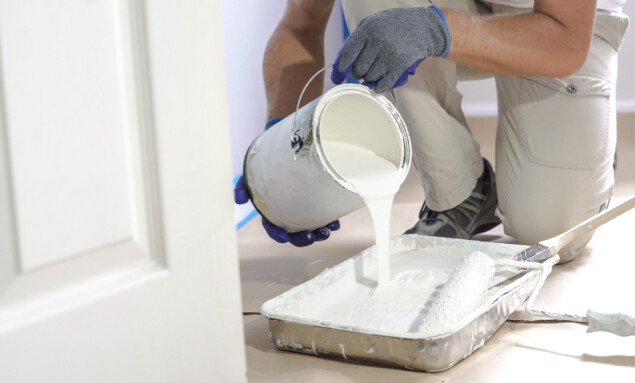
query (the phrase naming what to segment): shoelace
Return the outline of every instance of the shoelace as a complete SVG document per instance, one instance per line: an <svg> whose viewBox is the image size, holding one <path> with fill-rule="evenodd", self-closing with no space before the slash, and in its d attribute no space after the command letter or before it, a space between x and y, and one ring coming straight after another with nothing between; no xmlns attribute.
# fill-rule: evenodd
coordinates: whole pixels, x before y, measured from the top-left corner
<svg viewBox="0 0 635 383"><path fill-rule="evenodd" d="M464 216L469 221L479 214L480 208L485 201L487 197L480 193L472 192L469 198L465 201L451 210L456 211ZM419 214L420 222L431 224L442 220L437 216L442 212L435 211L428 208L426 203L424 202ZM455 217L446 213L445 215L455 220Z"/></svg>
<svg viewBox="0 0 635 383"><path fill-rule="evenodd" d="M424 202L421 209L419 214L420 222L430 224L438 221L442 220L438 218L439 212L432 210L428 208L426 203ZM426 216L426 218L422 217Z"/></svg>

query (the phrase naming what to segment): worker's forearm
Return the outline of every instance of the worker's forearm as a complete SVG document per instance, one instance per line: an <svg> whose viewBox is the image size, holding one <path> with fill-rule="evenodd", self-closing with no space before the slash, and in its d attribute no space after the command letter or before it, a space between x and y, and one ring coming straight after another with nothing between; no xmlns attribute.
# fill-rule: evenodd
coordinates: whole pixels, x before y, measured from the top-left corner
<svg viewBox="0 0 635 383"><path fill-rule="evenodd" d="M443 10L450 30L451 48L447 58L464 65L497 74L515 76L539 76L562 77L572 74L582 66L586 57L591 38L595 3L593 9L583 12L581 20L563 22L547 14L540 12L512 15L477 16L454 10Z"/></svg>
<svg viewBox="0 0 635 383"><path fill-rule="evenodd" d="M276 29L267 46L265 52L263 67L268 108L267 113L269 119L277 117L286 117L294 112L300 93L310 77L324 66L324 31L313 34L303 34L281 23ZM310 84L303 97L304 104L320 96L323 88L323 73Z"/></svg>

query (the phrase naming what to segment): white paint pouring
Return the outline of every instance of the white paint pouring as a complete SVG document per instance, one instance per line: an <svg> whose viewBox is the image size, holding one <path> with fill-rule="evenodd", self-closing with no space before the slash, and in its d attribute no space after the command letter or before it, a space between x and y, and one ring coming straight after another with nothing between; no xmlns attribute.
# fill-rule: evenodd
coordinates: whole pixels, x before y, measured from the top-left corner
<svg viewBox="0 0 635 383"><path fill-rule="evenodd" d="M371 150L357 145L334 141L322 141L323 150L331 165L340 176L351 183L368 208L373 222L375 236L378 267L377 287L376 292L384 291L390 283L390 251L389 247L390 235L390 217L393 200L403 180L403 175L393 163L379 156Z"/></svg>

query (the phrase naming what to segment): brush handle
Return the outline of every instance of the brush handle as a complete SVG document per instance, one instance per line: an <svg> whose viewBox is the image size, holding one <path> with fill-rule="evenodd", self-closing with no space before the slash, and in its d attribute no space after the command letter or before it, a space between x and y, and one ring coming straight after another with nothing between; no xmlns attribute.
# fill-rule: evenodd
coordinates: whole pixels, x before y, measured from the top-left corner
<svg viewBox="0 0 635 383"><path fill-rule="evenodd" d="M632 195L629 199L617 206L605 210L586 220L565 232L547 240L540 242L549 249L552 255L556 254L560 250L565 246L574 240L584 235L591 233L600 226L635 207L635 195Z"/></svg>

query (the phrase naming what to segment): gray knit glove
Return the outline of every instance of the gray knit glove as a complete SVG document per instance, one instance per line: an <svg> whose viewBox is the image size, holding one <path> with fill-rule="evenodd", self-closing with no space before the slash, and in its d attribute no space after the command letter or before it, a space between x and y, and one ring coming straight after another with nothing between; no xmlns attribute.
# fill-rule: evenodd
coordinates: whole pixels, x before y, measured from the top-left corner
<svg viewBox="0 0 635 383"><path fill-rule="evenodd" d="M362 20L356 29L345 42L335 61L331 79L336 84L342 83L350 72L355 78L363 80L365 84L379 93L405 84L421 61L430 56L445 57L450 49L450 39L449 30L443 14L436 6L412 8L395 8L376 13Z"/></svg>

